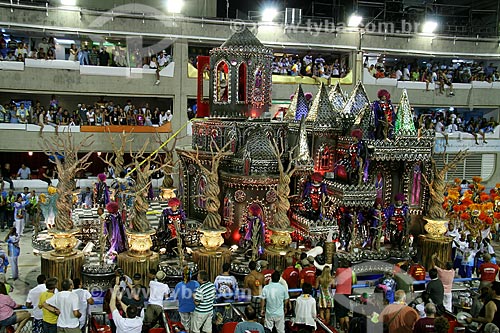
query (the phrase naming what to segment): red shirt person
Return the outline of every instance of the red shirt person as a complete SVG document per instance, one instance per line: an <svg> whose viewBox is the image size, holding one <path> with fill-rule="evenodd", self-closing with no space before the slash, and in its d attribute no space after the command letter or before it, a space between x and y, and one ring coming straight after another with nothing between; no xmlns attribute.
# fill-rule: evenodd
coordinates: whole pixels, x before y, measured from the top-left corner
<svg viewBox="0 0 500 333"><path fill-rule="evenodd" d="M498 265L491 263L491 255L487 254L483 254L484 263L480 265L479 270L481 285L480 287L486 286L491 284L496 278L500 269Z"/></svg>
<svg viewBox="0 0 500 333"><path fill-rule="evenodd" d="M312 285L315 285L316 281L316 267L307 259L303 259L302 262L303 269L300 272L299 276L300 280L300 283L301 287L304 283L308 283Z"/></svg>
<svg viewBox="0 0 500 333"><path fill-rule="evenodd" d="M289 257L287 259L287 269L286 267L282 274L282 278L286 281L288 286L290 289L294 289L299 287L300 280L299 279L299 273L298 269L294 267L293 262L293 258Z"/></svg>

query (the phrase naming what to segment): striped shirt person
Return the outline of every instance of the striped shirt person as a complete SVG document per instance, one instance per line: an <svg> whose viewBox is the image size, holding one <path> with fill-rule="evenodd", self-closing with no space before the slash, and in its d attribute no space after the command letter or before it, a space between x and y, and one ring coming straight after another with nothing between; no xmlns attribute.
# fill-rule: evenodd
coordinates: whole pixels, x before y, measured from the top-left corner
<svg viewBox="0 0 500 333"><path fill-rule="evenodd" d="M213 306L216 296L215 285L209 281L208 273L205 271L198 271L198 281L200 285L194 293L195 310L193 313L191 321L191 333L199 333L201 330L206 333L212 333L212 324Z"/></svg>

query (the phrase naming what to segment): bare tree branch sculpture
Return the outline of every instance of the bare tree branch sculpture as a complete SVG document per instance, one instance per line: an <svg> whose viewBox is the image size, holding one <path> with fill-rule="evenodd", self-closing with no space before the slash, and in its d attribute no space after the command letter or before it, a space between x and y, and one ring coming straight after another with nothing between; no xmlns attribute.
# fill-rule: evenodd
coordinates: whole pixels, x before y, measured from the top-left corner
<svg viewBox="0 0 500 333"><path fill-rule="evenodd" d="M79 159L78 154L82 148L90 147L94 141L90 141L92 135L86 136L77 146L72 135L69 131L64 135L60 135L49 140L45 138L42 141L42 147L46 155L53 157L52 163L54 163L58 174L58 181L57 190L58 198L56 204L58 213L55 217L55 231L68 231L73 229L73 222L71 218L72 202L72 195L75 185L75 178L78 172L86 170L92 163L88 161L93 152L92 150ZM64 158L59 160L58 155Z"/></svg>
<svg viewBox="0 0 500 333"><path fill-rule="evenodd" d="M199 158L199 153L196 149L196 153L184 152L179 153L190 159L197 164L201 171L207 179L207 184L203 195L206 201L206 205L207 215L204 220L202 226L202 230L213 231L226 230L221 225L221 216L219 212L220 204L219 196L220 190L218 168L219 170L220 161L227 156L231 155L232 151L226 151L231 142L228 143L220 149L219 149L213 140L216 150L216 154L211 148L212 155L211 168L209 169L203 165L201 160Z"/></svg>
<svg viewBox="0 0 500 333"><path fill-rule="evenodd" d="M437 169L435 158L431 158L431 181L423 174L422 174L426 183L429 188L429 193L430 195L427 216L429 219L438 220L446 220L446 212L443 207L444 197L446 186L445 177L447 172L457 167L460 162L464 160L468 153L467 150L463 150L456 155L451 162L444 163L444 167L440 170Z"/></svg>
<svg viewBox="0 0 500 333"><path fill-rule="evenodd" d="M146 151L149 146L149 138L137 153L130 152L132 159L132 165L136 171L135 196L130 217L130 222L132 231L142 233L148 232L152 230L151 225L148 220L146 214L149 208L149 203L147 199L147 193L151 182L150 179L151 175L157 171L157 169L151 169L151 166L157 157L157 152L145 157ZM159 165L160 169L165 165Z"/></svg>
<svg viewBox="0 0 500 333"><path fill-rule="evenodd" d="M124 155L127 147L134 139L130 138L131 132L126 133L124 130L119 136L120 140L119 146L115 142L114 136L109 131L109 140L111 144L113 153L111 154L106 154L105 158L99 157L108 166L113 168L116 175L120 175L121 172L125 169L124 162Z"/></svg>
<svg viewBox="0 0 500 333"><path fill-rule="evenodd" d="M164 167L162 169L164 175L161 187L164 188L173 188L174 181L172 177L173 170L175 166L174 159L174 152L176 145L178 139L183 139L176 136L173 140L173 144L169 147L169 144L162 146L162 149L165 154L163 159L163 163ZM163 144L163 142L159 134L160 133L156 133L156 140L159 145Z"/></svg>

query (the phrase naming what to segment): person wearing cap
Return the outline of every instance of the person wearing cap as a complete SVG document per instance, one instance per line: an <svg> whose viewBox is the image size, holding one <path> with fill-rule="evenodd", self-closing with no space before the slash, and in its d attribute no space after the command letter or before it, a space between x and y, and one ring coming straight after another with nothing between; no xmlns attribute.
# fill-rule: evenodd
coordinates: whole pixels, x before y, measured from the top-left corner
<svg viewBox="0 0 500 333"><path fill-rule="evenodd" d="M198 281L200 285L196 290L194 297L195 309L192 316L191 333L199 333L202 331L205 333L212 333L212 324L213 306L216 296L215 285L209 281L209 277L206 271L202 270L198 272Z"/></svg>
<svg viewBox="0 0 500 333"><path fill-rule="evenodd" d="M308 283L314 286L316 285L316 268L314 265L314 259L311 255L301 261L302 267L302 269L299 274L300 285L302 286L304 283Z"/></svg>
<svg viewBox="0 0 500 333"><path fill-rule="evenodd" d="M268 268L268 261L264 260L261 260L260 262L261 272L264 276L264 285L268 285L271 280L271 277L272 273L276 270Z"/></svg>
<svg viewBox="0 0 500 333"><path fill-rule="evenodd" d="M492 282L495 281L498 274L500 268L496 264L492 263L491 262L491 255L487 253L483 255L484 264L483 262L479 267L480 283L479 289L486 286L491 286Z"/></svg>
<svg viewBox="0 0 500 333"><path fill-rule="evenodd" d="M147 306L144 318L144 326L151 328L153 323L157 321L163 310L163 300L170 292L169 286L161 282L166 278L166 274L160 270L156 273L155 279L150 281L149 286L149 292L148 306Z"/></svg>
<svg viewBox="0 0 500 333"><path fill-rule="evenodd" d="M407 238L406 234L408 229L409 217L409 209L408 205L404 203L405 197L403 193L398 193L395 197L395 202L388 207L386 213L388 219L390 223L391 235L391 240L392 246L397 246L401 251L407 244Z"/></svg>
<svg viewBox="0 0 500 333"><path fill-rule="evenodd" d="M179 306L178 307L182 325L187 333L189 333L191 329L191 320L192 314L195 309L195 305L194 300L192 296L195 292L200 286L199 282L195 280L191 280L191 273L188 267L186 266L183 271L183 280L176 285L174 291L174 299L178 300Z"/></svg>

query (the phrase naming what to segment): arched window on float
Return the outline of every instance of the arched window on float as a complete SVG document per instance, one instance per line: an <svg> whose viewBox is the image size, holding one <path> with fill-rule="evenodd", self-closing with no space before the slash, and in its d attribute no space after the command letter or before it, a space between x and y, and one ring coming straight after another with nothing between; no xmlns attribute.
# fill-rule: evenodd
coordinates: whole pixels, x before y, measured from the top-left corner
<svg viewBox="0 0 500 333"><path fill-rule="evenodd" d="M328 171L331 169L332 161L332 156L330 148L328 146L324 146L320 151L320 170L323 170Z"/></svg>
<svg viewBox="0 0 500 333"><path fill-rule="evenodd" d="M238 72L238 102L242 103L246 103L247 99L247 66L244 62L239 65Z"/></svg>
<svg viewBox="0 0 500 333"><path fill-rule="evenodd" d="M229 67L226 61L222 60L217 64L216 69L216 74L215 72L216 77L214 91L215 92L214 97L214 102L219 103L229 103L229 97L230 82Z"/></svg>

